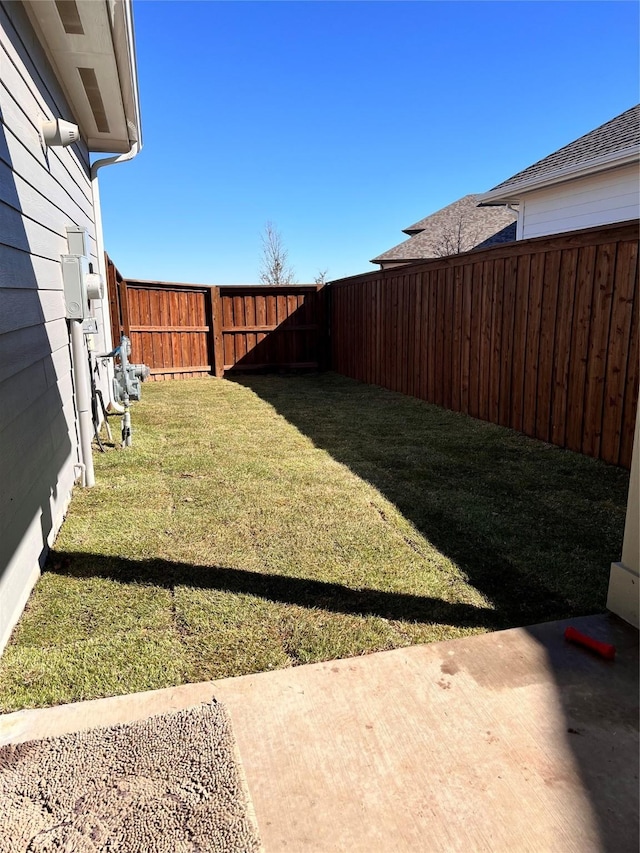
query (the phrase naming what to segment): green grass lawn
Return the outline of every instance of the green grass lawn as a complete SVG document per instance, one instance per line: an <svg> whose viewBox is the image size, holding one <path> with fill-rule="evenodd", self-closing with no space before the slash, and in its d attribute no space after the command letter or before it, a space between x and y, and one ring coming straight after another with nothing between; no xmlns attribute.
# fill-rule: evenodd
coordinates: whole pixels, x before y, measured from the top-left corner
<svg viewBox="0 0 640 853"><path fill-rule="evenodd" d="M0 664L0 708L5 711L138 691L325 660L604 610L610 561L620 558L628 472L418 401L330 374L305 376L252 376L233 382L212 379L148 384L133 412L134 448L96 453L96 488L76 491L54 551Z"/></svg>

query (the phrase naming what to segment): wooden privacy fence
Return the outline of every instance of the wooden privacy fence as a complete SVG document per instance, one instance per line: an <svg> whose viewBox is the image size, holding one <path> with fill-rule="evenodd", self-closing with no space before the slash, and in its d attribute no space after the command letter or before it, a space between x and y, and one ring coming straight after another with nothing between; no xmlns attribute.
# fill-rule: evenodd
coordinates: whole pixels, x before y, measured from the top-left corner
<svg viewBox="0 0 640 853"><path fill-rule="evenodd" d="M333 369L345 375L423 399L616 464L630 466L638 388L638 225L630 223L529 240L342 280L331 284L331 352Z"/></svg>
<svg viewBox="0 0 640 853"><path fill-rule="evenodd" d="M241 370L318 368L326 366L327 328L324 289L315 285L298 285L283 287L249 286L204 286L167 282L156 282L124 279L107 257L108 283L113 340L118 341L122 332L131 338L132 361L149 364L152 380L195 377Z"/></svg>
<svg viewBox="0 0 640 853"><path fill-rule="evenodd" d="M155 380L271 368L332 368L347 376L414 396L616 464L630 467L639 373L638 292L638 225L630 223L529 240L336 281L328 287L203 286L161 282L125 281L111 262L107 263L113 339L118 341L122 331L131 337L133 361L147 363Z"/></svg>

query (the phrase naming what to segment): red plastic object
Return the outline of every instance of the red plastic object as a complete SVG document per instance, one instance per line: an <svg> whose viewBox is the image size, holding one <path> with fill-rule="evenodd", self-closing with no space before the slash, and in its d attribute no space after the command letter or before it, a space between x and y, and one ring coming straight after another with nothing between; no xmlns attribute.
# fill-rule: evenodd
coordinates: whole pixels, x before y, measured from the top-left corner
<svg viewBox="0 0 640 853"><path fill-rule="evenodd" d="M593 651L602 657L608 660L614 660L616 653L616 648L614 645L602 642L582 633L570 625L565 630L564 636L566 640L583 646Z"/></svg>

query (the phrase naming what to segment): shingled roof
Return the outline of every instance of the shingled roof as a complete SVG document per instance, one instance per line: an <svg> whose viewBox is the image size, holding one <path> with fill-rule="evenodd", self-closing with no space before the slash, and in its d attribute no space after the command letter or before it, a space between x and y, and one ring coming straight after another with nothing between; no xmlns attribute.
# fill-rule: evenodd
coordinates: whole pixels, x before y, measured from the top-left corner
<svg viewBox="0 0 640 853"><path fill-rule="evenodd" d="M395 262L402 263L455 254L473 249L480 245L486 247L494 243L515 240L515 222L518 214L506 207L478 207L479 194L469 194L403 230L413 236L371 260L371 263L390 264Z"/></svg>
<svg viewBox="0 0 640 853"><path fill-rule="evenodd" d="M499 184L482 196L489 201L509 197L511 191L527 186L571 177L575 171L579 173L590 165L604 162L608 166L613 166L625 158L630 160L637 159L640 148L640 105L636 105L623 113L558 150Z"/></svg>

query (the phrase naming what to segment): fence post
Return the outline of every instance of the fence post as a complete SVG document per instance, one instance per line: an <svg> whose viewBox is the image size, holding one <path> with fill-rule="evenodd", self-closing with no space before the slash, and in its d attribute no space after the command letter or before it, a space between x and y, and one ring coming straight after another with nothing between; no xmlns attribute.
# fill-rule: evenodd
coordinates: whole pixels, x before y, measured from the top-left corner
<svg viewBox="0 0 640 853"><path fill-rule="evenodd" d="M120 277L118 284L120 308L121 310L121 333L126 335L130 340L131 336L129 314L128 293L127 282ZM120 342L118 337L118 341L113 344L116 345ZM116 276L117 281L119 276Z"/></svg>
<svg viewBox="0 0 640 853"><path fill-rule="evenodd" d="M121 319L120 296L117 284L115 266L105 251L105 263L107 275L107 288L111 325L111 333L112 343L114 347L118 345L120 339L121 329Z"/></svg>
<svg viewBox="0 0 640 853"><path fill-rule="evenodd" d="M331 287L326 284L318 288L317 297L319 301L319 309L316 307L318 327L318 343L319 347L318 360L318 366L320 371L331 370Z"/></svg>
<svg viewBox="0 0 640 853"><path fill-rule="evenodd" d="M213 363L215 377L222 378L224 374L224 353L222 329L222 308L220 290L219 286L211 286L211 318L213 345Z"/></svg>

